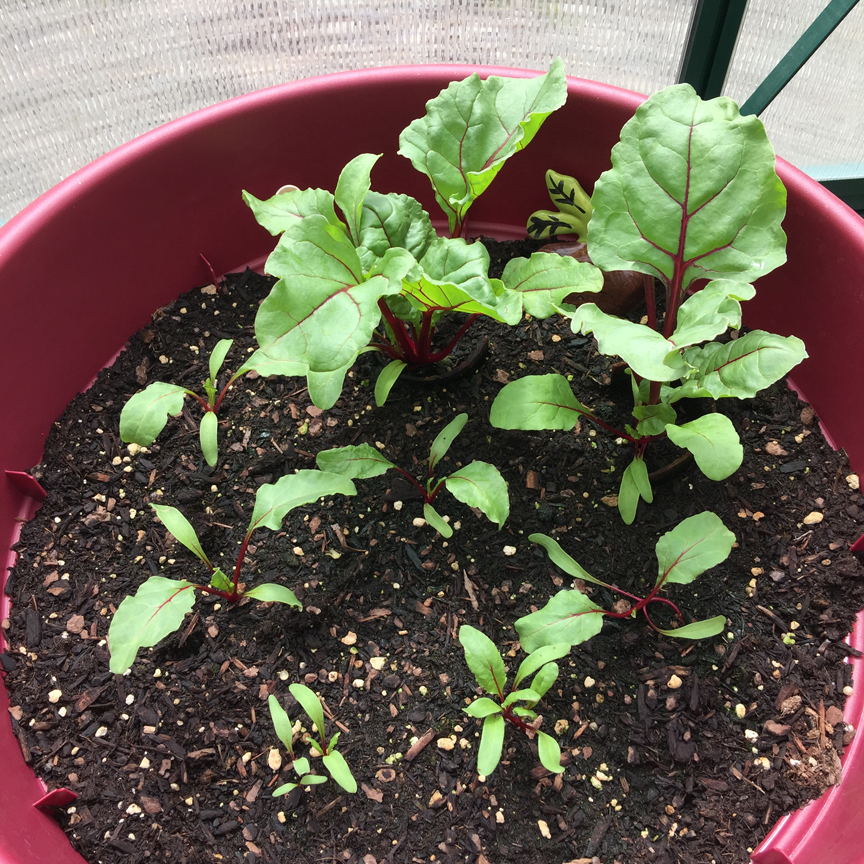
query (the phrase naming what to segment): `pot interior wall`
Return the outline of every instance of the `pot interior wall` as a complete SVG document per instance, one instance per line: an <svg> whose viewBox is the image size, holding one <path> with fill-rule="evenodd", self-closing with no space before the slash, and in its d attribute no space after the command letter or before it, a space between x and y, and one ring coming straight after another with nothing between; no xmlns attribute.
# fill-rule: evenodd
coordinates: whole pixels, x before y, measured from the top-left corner
<svg viewBox="0 0 864 864"><path fill-rule="evenodd" d="M285 183L334 189L341 167L360 151L385 154L372 173L374 189L414 194L433 214L437 211L428 182L397 154L399 133L449 81L467 76L473 69L454 65L344 73L261 91L178 120L108 154L46 194L0 231L0 402L7 420L0 435L0 470L25 471L40 460L47 431L72 396L83 388L157 307L210 278L202 254L219 274L263 259L274 242L254 221L240 198L241 188L265 198ZM864 318L864 295L856 281L864 270L864 223L851 211L795 169L781 162L781 175L789 190L789 264L761 280L744 318L749 325L803 337L811 357L794 373L795 384L813 405L835 443L846 448L853 468L864 468L864 402L850 385L860 365L860 323ZM468 234L521 235L528 212L547 205L543 174L547 168L574 174L588 189L606 167L620 128L643 99L637 94L571 78L569 103L549 119L527 153L515 156L471 212ZM58 829L30 807L41 789L22 760L7 721L0 728L4 781L0 787L0 861L77 861ZM10 478L0 476L0 550L14 543L18 518L27 513L26 497Z"/></svg>

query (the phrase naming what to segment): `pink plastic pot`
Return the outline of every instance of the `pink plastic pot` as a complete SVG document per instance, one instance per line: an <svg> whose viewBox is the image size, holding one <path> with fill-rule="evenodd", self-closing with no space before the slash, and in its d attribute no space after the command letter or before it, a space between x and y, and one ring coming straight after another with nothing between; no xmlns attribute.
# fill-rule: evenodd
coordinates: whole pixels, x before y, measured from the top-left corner
<svg viewBox="0 0 864 864"><path fill-rule="evenodd" d="M99 159L47 193L0 230L0 466L0 549L7 549L17 538L19 523L40 505L40 489L24 472L40 460L46 433L72 396L84 389L156 308L209 279L202 253L220 274L263 259L274 242L254 221L239 197L242 188L264 198L286 183L334 188L341 167L358 152L384 153L372 176L375 189L411 193L435 213L429 182L396 153L399 133L448 82L473 73L524 76L531 72L459 66L427 66L342 73L268 89L198 112L145 135ZM789 264L760 280L757 299L746 305L747 324L802 337L811 356L794 374L794 384L813 405L831 442L846 449L854 470L864 469L864 403L854 385L862 370L860 324L864 319L864 295L859 280L864 268L864 221L814 181L780 160L779 171L789 191ZM568 104L550 118L527 152L516 157L471 211L469 231L507 238L523 235L526 213L547 205L543 177L546 167L572 172L589 185L609 166L609 154L622 126L644 97L603 85L571 78ZM864 801L864 743L858 738L847 751L843 784L803 811L787 818L753 856L758 864L860 864L864 859L857 820ZM0 687L0 863L15 864L82 862L48 814L35 807L46 791L25 764L7 717L8 698ZM847 719L857 728L863 724L864 698L860 681L846 708ZM68 804L56 794L46 804ZM855 645L864 649L860 625Z"/></svg>

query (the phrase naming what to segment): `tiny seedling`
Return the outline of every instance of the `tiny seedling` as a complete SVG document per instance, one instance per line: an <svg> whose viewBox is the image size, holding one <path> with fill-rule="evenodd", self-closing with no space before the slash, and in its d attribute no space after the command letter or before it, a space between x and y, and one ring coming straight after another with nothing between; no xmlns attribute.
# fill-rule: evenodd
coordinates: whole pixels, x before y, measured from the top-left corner
<svg viewBox="0 0 864 864"><path fill-rule="evenodd" d="M543 239L565 234L576 234L581 242L586 240L588 226L593 210L590 198L574 177L548 170L545 176L547 190L552 201L558 207L557 211L541 210L532 213L527 223L527 232L533 239Z"/></svg>
<svg viewBox="0 0 864 864"><path fill-rule="evenodd" d="M474 200L486 189L507 160L531 141L548 115L566 101L567 81L559 58L545 75L523 79L473 76L450 85L426 105L426 116L411 123L401 134L399 152L430 179L436 200L447 215L450 237L438 238L430 217L417 200L403 194L371 191L371 170L381 154L359 154L343 168L334 194L324 190L286 187L265 202L243 192L258 222L280 240L266 263L266 272L280 278L256 315L255 333L262 352L277 362L296 364L306 373L310 397L318 408L331 408L341 394L345 374L362 351L375 350L391 359L378 377L374 398L382 406L402 370L429 366L448 359L471 324L482 315L512 326L520 321L523 310L536 317L549 317L569 293L601 290L602 278L589 266L561 256L538 253L505 270L501 280L488 278L489 257L483 245L463 240L466 213ZM466 317L449 343L436 349L433 344L439 320L448 313L463 313Z"/></svg>
<svg viewBox="0 0 864 864"><path fill-rule="evenodd" d="M322 758L324 766L334 781L346 791L353 794L357 791L357 784L346 761L336 747L341 733L337 732L328 741L326 737L323 709L318 697L311 689L302 684L294 683L289 686L289 691L310 718L318 735L319 740L309 739L311 755ZM273 694L267 700L277 736L287 750L292 761L292 767L299 780L278 786L272 793L274 797L287 794L295 788L320 784L326 782L326 777L310 773L310 763L307 757L296 758L293 743L294 734L292 722Z"/></svg>
<svg viewBox="0 0 864 864"><path fill-rule="evenodd" d="M666 636L696 640L711 637L723 631L726 616L719 616L669 629L660 629L649 616L648 608L653 602L670 606L678 619L684 621L679 607L658 593L669 583L688 584L705 571L726 560L736 539L713 512L707 511L684 520L671 531L663 535L656 545L658 573L654 586L646 597L640 598L614 585L603 582L589 574L551 538L542 534L531 534L528 539L545 547L552 562L572 577L604 587L635 602L628 609L618 612L610 612L597 605L578 589L560 591L541 609L517 620L515 625L524 651L535 652L543 646L562 644L578 645L600 632L605 618L633 618L641 611L650 626L656 631Z"/></svg>
<svg viewBox="0 0 864 864"><path fill-rule="evenodd" d="M168 415L177 416L183 411L184 397L188 395L198 402L204 412L199 427L200 446L208 466L215 467L218 457L218 411L227 392L239 377L253 370L264 376L275 374L298 374L298 366L274 361L257 351L219 390L217 376L233 343L231 339L221 339L215 346L209 358L209 377L203 382L204 396L182 386L165 382L154 382L130 398L121 411L119 433L124 442L147 446L151 445L166 426Z"/></svg>
<svg viewBox="0 0 864 864"><path fill-rule="evenodd" d="M455 498L471 507L479 509L501 529L509 514L509 497L506 482L496 467L483 461L475 461L438 480L433 477L435 469L467 422L468 414L461 413L445 426L434 440L430 450L428 465L429 477L425 488L407 472L387 459L375 448L367 444L353 445L320 452L315 461L321 470L338 474L354 479L365 479L381 475L391 468L403 475L423 495L425 520L445 538L452 537L453 530L434 508L433 503L445 486Z"/></svg>
<svg viewBox="0 0 864 864"><path fill-rule="evenodd" d="M279 602L302 609L302 605L290 589L273 583L263 583L245 591L238 580L252 534L260 527L278 531L287 513L294 508L316 501L323 496L336 494L355 495L356 490L351 480L343 476L310 470L282 477L276 484L264 484L258 489L251 519L238 553L232 580L213 563L204 551L193 527L181 512L172 506L151 504L168 531L206 566L210 573L210 583L205 585L153 575L140 586L135 594L124 598L113 617L109 628L110 670L115 673L122 673L131 666L140 648L153 646L180 627L184 616L193 608L196 591L217 596L233 604L245 597L265 602Z"/></svg>
<svg viewBox="0 0 864 864"><path fill-rule="evenodd" d="M555 682L559 672L558 665L553 661L569 653L571 645L564 643L544 646L528 655L518 668L512 687L508 687L504 663L494 643L483 632L464 624L459 631L459 640L463 647L466 661L481 688L492 696L476 698L464 711L472 717L483 719L480 745L477 759L477 773L487 777L496 769L503 751L505 721L529 736L536 735L540 761L547 770L558 773L564 770L560 763L560 747L554 739L527 721L535 721L537 716L533 708ZM533 681L528 685L528 679L533 675Z"/></svg>
<svg viewBox="0 0 864 864"><path fill-rule="evenodd" d="M634 459L623 472L617 505L624 522L633 523L639 500L654 500L644 454L650 443L664 437L690 452L700 470L710 479L723 480L740 467L744 451L730 419L714 411L679 424L675 404L684 398L750 398L782 377L807 356L801 340L757 330L738 336L742 321L741 303L756 295L752 282L785 262L785 236L780 225L785 214L786 192L775 171L775 154L757 117L741 116L733 100L723 97L703 102L688 84L671 86L649 98L623 128L620 142L612 149L612 168L598 178L591 200L593 211L587 230L587 251L593 264L605 272L629 270L645 273L646 323L637 323L602 312L594 302L559 310L570 317L574 333L593 333L602 354L621 357L629 367L634 401L634 425L616 429L576 399L565 377L555 374L523 378L506 385L494 400L491 424L506 429L572 429L582 416L632 444ZM655 280L665 293L664 315L659 314L655 294Z"/></svg>

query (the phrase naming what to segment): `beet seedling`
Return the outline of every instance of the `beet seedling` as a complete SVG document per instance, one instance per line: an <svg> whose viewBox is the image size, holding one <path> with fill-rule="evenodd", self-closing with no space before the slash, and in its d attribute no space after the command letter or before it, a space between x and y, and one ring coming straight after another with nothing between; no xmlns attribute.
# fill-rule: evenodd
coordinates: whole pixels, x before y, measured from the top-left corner
<svg viewBox="0 0 864 864"><path fill-rule="evenodd" d="M648 614L650 604L660 603L671 607L679 620L684 621L678 606L658 593L669 583L688 584L709 568L716 566L727 558L736 538L713 512L706 511L684 520L671 531L663 535L656 545L658 573L654 586L646 597L640 598L614 585L603 582L589 574L551 538L542 534L531 534L528 539L545 547L552 562L572 577L604 587L635 602L627 610L612 613L595 604L586 594L576 589L560 591L541 609L517 620L515 626L524 650L534 652L544 646L561 644L578 645L600 632L605 618L632 618L641 612L654 630L666 636L698 640L716 635L724 629L726 617L722 615L667 630L657 627Z"/></svg>
<svg viewBox="0 0 864 864"><path fill-rule="evenodd" d="M634 520L640 497L650 504L653 495L645 460L646 447L663 436L690 452L700 470L713 481L729 477L741 464L744 449L730 419L715 412L679 424L675 404L683 398L750 398L782 377L807 356L802 341L757 330L725 341L711 341L741 327L741 303L756 295L751 282L785 262L785 236L781 228L787 193L775 172L775 154L757 117L741 117L733 100L723 97L703 102L688 84L671 86L649 98L623 128L620 141L612 150L612 168L598 179L591 200L593 211L586 233L590 260L604 272L631 270L646 274L647 323L636 323L602 312L594 302L559 311L570 316L573 333L594 334L600 353L622 357L630 369L634 402L634 424L617 430L576 399L565 377L555 374L527 377L506 385L492 403L491 424L506 429L572 429L582 416L632 444L634 459L623 473L618 499L619 513L628 524ZM658 315L654 284L656 279L665 293L665 316Z"/></svg>
<svg viewBox="0 0 864 864"><path fill-rule="evenodd" d="M459 631L459 640L463 647L466 661L481 688L492 696L476 698L464 711L470 716L483 719L480 745L477 760L478 775L488 776L496 769L503 751L505 721L529 736L536 735L540 761L548 771L559 773L564 770L560 763L560 749L558 743L550 736L529 723L537 718L533 708L555 682L559 672L557 664L553 661L570 653L570 644L546 645L530 654L518 667L512 686L508 688L504 663L494 643L482 632L468 625L462 625ZM520 688L533 675L531 684Z"/></svg>
<svg viewBox="0 0 864 864"><path fill-rule="evenodd" d="M320 470L339 474L354 479L365 479L381 475L391 468L403 475L423 496L425 520L445 538L451 537L454 531L432 506L439 493L445 488L458 500L481 511L501 528L509 515L509 497L506 482L496 467L483 461L475 461L438 480L433 477L435 469L467 422L468 415L464 413L458 415L439 432L430 449L428 464L429 477L425 487L406 471L388 460L375 448L367 444L353 445L320 452L315 459Z"/></svg>
<svg viewBox="0 0 864 864"><path fill-rule="evenodd" d="M357 784L345 759L336 749L341 732L337 732L328 741L326 737L323 709L318 697L311 689L302 684L294 683L289 686L289 691L310 718L318 735L319 741L309 740L312 755L320 757L330 776L346 791L353 794L357 791ZM310 763L307 757L296 758L293 743L294 732L292 724L287 714L281 706L275 696L271 694L268 699L268 704L277 736L286 748L292 761L292 767L299 780L291 782L278 786L272 793L274 797L285 795L295 788L316 785L326 782L326 777L310 773Z"/></svg>
<svg viewBox="0 0 864 864"><path fill-rule="evenodd" d="M321 497L335 494L354 495L357 491L349 478L320 471L305 470L285 476L274 484L264 484L258 489L250 522L239 550L231 580L219 567L214 565L204 551L193 527L181 512L172 506L151 504L167 530L206 566L210 574L210 584L201 584L159 576L151 576L140 586L135 594L125 597L112 618L108 635L111 672L122 673L131 666L140 648L153 646L180 627L183 619L194 605L196 591L217 596L232 604L246 596L264 602L278 602L299 608L303 606L290 589L273 583L262 583L249 590L241 589L239 577L252 534L261 527L278 532L287 513L294 508L317 501Z"/></svg>

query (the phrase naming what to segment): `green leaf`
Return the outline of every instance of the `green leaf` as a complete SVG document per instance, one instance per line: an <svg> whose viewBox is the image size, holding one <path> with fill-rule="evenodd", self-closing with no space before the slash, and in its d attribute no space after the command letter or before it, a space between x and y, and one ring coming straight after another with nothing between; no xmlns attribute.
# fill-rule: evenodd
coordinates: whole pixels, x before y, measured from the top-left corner
<svg viewBox="0 0 864 864"><path fill-rule="evenodd" d="M712 512L706 511L683 520L671 531L662 536L655 547L658 560L658 575L657 584L673 583L688 584L705 571L724 561L728 556L735 541L735 535L724 526L720 518Z"/></svg>
<svg viewBox="0 0 864 864"><path fill-rule="evenodd" d="M545 645L527 656L520 665L516 674L513 686L517 688L520 682L551 661L564 657L570 652L571 646L566 643ZM537 689L533 684L531 689ZM539 535L531 535L535 537Z"/></svg>
<svg viewBox="0 0 864 864"><path fill-rule="evenodd" d="M657 632L670 637L691 639L696 640L713 637L724 631L726 619L722 614L702 621L696 622L673 629L668 630L664 630L657 628Z"/></svg>
<svg viewBox="0 0 864 864"><path fill-rule="evenodd" d="M297 701L312 721L315 726L322 744L326 741L323 709L317 694L305 685L298 683L292 683L289 687L290 693Z"/></svg>
<svg viewBox="0 0 864 864"><path fill-rule="evenodd" d="M342 211L346 220L351 238L356 246L360 246L360 231L363 203L370 189L370 171L381 155L365 153L357 156L353 159L343 168L338 181L335 194L335 201Z"/></svg>
<svg viewBox="0 0 864 864"><path fill-rule="evenodd" d="M568 554L562 548L552 537L539 533L535 533L528 536L529 541L541 545L547 552L552 562L570 576L609 588L607 584L589 574ZM574 644L567 642L568 646Z"/></svg>
<svg viewBox="0 0 864 864"><path fill-rule="evenodd" d="M396 247L405 249L418 261L425 255L430 245L437 237L429 215L415 199L406 195L391 193L386 195L370 191L366 197L363 206L358 247L362 247L377 259L383 258L388 249ZM361 259L365 257L362 251Z"/></svg>
<svg viewBox="0 0 864 864"><path fill-rule="evenodd" d="M543 766L548 770L555 773L560 773L564 771L564 767L560 763L560 748L557 742L551 736L541 731L537 732L538 755Z"/></svg>
<svg viewBox="0 0 864 864"><path fill-rule="evenodd" d="M368 444L364 443L359 445L350 445L325 451L319 452L316 458L316 464L321 471L337 474L354 479L366 479L384 474L387 470L396 466L381 455L380 451Z"/></svg>
<svg viewBox="0 0 864 864"><path fill-rule="evenodd" d="M618 499L619 512L624 522L629 525L634 521L640 497L650 504L653 500L653 492L651 487L646 464L640 457L635 457L623 472Z"/></svg>
<svg viewBox="0 0 864 864"><path fill-rule="evenodd" d="M438 202L447 215L451 236L460 233L465 214L473 201L487 188L507 159L530 142L548 115L565 103L567 90L562 61L557 57L546 75L530 79L512 79L493 76L482 82L477 74L459 82L454 82L426 105L426 116L413 122L400 136L399 153L409 159L417 170L429 176Z"/></svg>
<svg viewBox="0 0 864 864"><path fill-rule="evenodd" d="M272 797L277 797L288 794L289 792L298 787L299 783L294 782L290 782L279 786L272 792Z"/></svg>
<svg viewBox="0 0 864 864"><path fill-rule="evenodd" d="M310 768L310 764L308 758L304 757L293 761L292 768L296 774L301 775L309 774ZM271 696L270 698L275 698Z"/></svg>
<svg viewBox="0 0 864 864"><path fill-rule="evenodd" d="M357 490L351 480L333 473L305 469L293 474L285 475L274 484L265 484L260 487L256 495L253 512L247 532L248 537L256 528L266 527L275 531L280 529L283 520L288 512L296 507L315 502L321 497L338 494L355 495Z"/></svg>
<svg viewBox="0 0 864 864"><path fill-rule="evenodd" d="M517 701L527 702L531 704L535 704L541 698L541 694L537 693L533 688L523 688L523 689L511 691L502 703L503 707L508 707Z"/></svg>
<svg viewBox="0 0 864 864"><path fill-rule="evenodd" d="M748 283L785 262L785 236L780 226L785 213L786 192L775 171L775 155L760 121L754 116L742 117L732 99L722 97L703 102L689 84L669 86L643 103L621 131L621 140L612 150L612 169L600 175L592 196L594 212L588 228L589 253L593 262L604 271L632 269L660 277L666 284L675 281L685 290L694 279L726 278Z"/></svg>
<svg viewBox="0 0 864 864"><path fill-rule="evenodd" d="M431 475L436 465L447 453L453 441L461 432L468 420L468 413L461 413L452 420L438 433L431 446L429 460L429 471Z"/></svg>
<svg viewBox="0 0 864 864"><path fill-rule="evenodd" d="M285 231L266 265L268 272L281 278L260 306L255 321L256 338L262 350L272 359L304 362L314 372L332 372L350 365L369 342L380 319L378 299L401 291L401 275L365 277L357 251L342 230L329 224L323 216L310 216ZM404 263L406 271L414 262L408 255Z"/></svg>
<svg viewBox="0 0 864 864"><path fill-rule="evenodd" d="M505 722L502 715L488 715L483 722L480 745L478 751L477 768L478 774L487 777L494 771L500 760L503 749Z"/></svg>
<svg viewBox="0 0 864 864"><path fill-rule="evenodd" d="M516 258L509 261L504 270L502 280L507 287L521 295L525 312L537 318L546 318L558 313L566 297L572 293L599 292L603 286L603 273L589 262L580 262L568 255L564 256L553 253L536 252L528 258Z"/></svg>
<svg viewBox="0 0 864 864"><path fill-rule="evenodd" d="M209 359L209 372L211 380L215 383L216 379L227 354L233 344L233 340L229 339L222 339L217 343L212 352Z"/></svg>
<svg viewBox="0 0 864 864"><path fill-rule="evenodd" d="M177 416L182 412L184 396L189 391L180 386L163 382L155 382L130 398L121 411L119 432L122 440L127 443L135 443L141 446L147 446L153 443L166 424L168 415Z"/></svg>
<svg viewBox="0 0 864 864"><path fill-rule="evenodd" d="M238 377L246 372L254 370L263 377L278 375L289 377L305 376L309 367L304 363L288 359L273 359L260 349L253 353L238 373Z"/></svg>
<svg viewBox="0 0 864 864"><path fill-rule="evenodd" d="M676 421L677 415L672 406L661 402L657 404L636 405L633 410L633 416L639 421L636 426L637 434L641 436L659 435L663 433L667 425ZM661 400L664 394L661 387Z"/></svg>
<svg viewBox="0 0 864 864"><path fill-rule="evenodd" d="M571 328L574 333L594 333L600 353L609 356L620 356L636 374L651 381L673 381L689 372L689 367L677 352L676 346L649 326L628 321L602 312L595 303L585 303L576 308L572 315Z"/></svg>
<svg viewBox="0 0 864 864"><path fill-rule="evenodd" d="M199 427L199 436L201 449L206 462L210 467L214 467L218 459L218 418L215 412L211 411L206 411L203 415Z"/></svg>
<svg viewBox="0 0 864 864"><path fill-rule="evenodd" d="M280 585L272 583L261 583L252 589L245 591L243 596L252 598L262 602L277 602L291 606L299 609L303 608L301 603L290 589Z"/></svg>
<svg viewBox="0 0 864 864"><path fill-rule="evenodd" d="M462 503L480 509L490 521L494 522L501 528L509 516L509 496L506 482L496 467L479 459L457 470L446 478L445 483L447 490Z"/></svg>
<svg viewBox="0 0 864 864"><path fill-rule="evenodd" d="M210 585L215 588L225 591L230 591L233 589L233 585L231 581L221 569L217 568L212 572L211 577Z"/></svg>
<svg viewBox="0 0 864 864"><path fill-rule="evenodd" d="M243 200L250 207L257 222L274 236L280 234L306 217L314 215L321 215L331 224L339 228L342 224L335 213L333 195L328 191L320 189L308 189L302 190L290 187L266 200L261 200L247 192L243 191Z"/></svg>
<svg viewBox="0 0 864 864"><path fill-rule="evenodd" d="M699 386L716 398L727 397L752 398L760 391L784 376L808 355L801 340L793 336L785 337L758 330L754 330L739 338L724 344L710 343L700 348L692 348L685 352L685 358L696 370L692 376Z"/></svg>
<svg viewBox="0 0 864 864"><path fill-rule="evenodd" d="M712 339L725 331L730 327L741 327L741 311L740 300L748 300L755 296L755 290L752 285L726 280L714 280L686 300L679 308L675 331L668 339L679 349Z"/></svg>
<svg viewBox="0 0 864 864"><path fill-rule="evenodd" d="M577 424L580 415L591 416L590 411L576 399L566 378L556 373L537 376L528 376L509 383L495 397L490 414L490 422L493 427L504 429L545 430L570 430Z"/></svg>
<svg viewBox="0 0 864 864"><path fill-rule="evenodd" d="M485 634L469 625L462 625L459 631L459 641L465 653L466 662L481 687L489 693L503 699L506 682L506 674L503 661L495 645Z"/></svg>
<svg viewBox="0 0 864 864"><path fill-rule="evenodd" d="M319 785L327 782L327 778L321 775L309 774L305 774L300 777L299 784L302 786L306 786Z"/></svg>
<svg viewBox="0 0 864 864"><path fill-rule="evenodd" d="M710 413L682 425L669 424L665 427L667 435L673 443L688 450L692 453L699 468L710 480L722 480L734 473L741 465L743 458L743 448L733 424L724 414Z"/></svg>
<svg viewBox="0 0 864 864"><path fill-rule="evenodd" d="M268 698L268 704L276 735L285 747L293 759L293 726L288 716L274 695L270 694ZM308 762L306 762L307 767L301 770L297 769L298 773L305 773L308 769ZM304 760L296 760L295 767L298 763Z"/></svg>
<svg viewBox="0 0 864 864"><path fill-rule="evenodd" d="M552 597L543 608L517 620L515 624L523 649L532 652L545 645L566 643L572 646L580 644L600 632L603 622L602 609L577 589L560 591Z"/></svg>
<svg viewBox="0 0 864 864"><path fill-rule="evenodd" d="M196 533L191 524L181 512L175 508L167 505L150 504L167 530L183 545L191 551L212 571L213 568L207 556L204 552Z"/></svg>
<svg viewBox="0 0 864 864"><path fill-rule="evenodd" d="M483 718L492 714L501 713L502 707L487 697L480 697L463 709L468 715L477 718Z"/></svg>
<svg viewBox="0 0 864 864"><path fill-rule="evenodd" d="M347 365L336 370L323 372L307 370L306 374L309 396L315 406L323 410L333 407L341 394L343 388L345 375L353 364L352 360Z"/></svg>
<svg viewBox="0 0 864 864"><path fill-rule="evenodd" d="M423 509L424 517L429 525L441 534L442 538L450 538L453 534L453 530L449 525L438 513L431 504L425 503Z"/></svg>
<svg viewBox="0 0 864 864"><path fill-rule="evenodd" d="M558 664L551 662L545 665L537 672L531 685L531 689L537 694L539 698L542 698L557 679L559 672Z"/></svg>
<svg viewBox="0 0 864 864"><path fill-rule="evenodd" d="M335 782L339 785L346 791L352 794L357 792L357 784L353 776L347 763L341 753L334 750L323 756L322 761L325 767Z"/></svg>
<svg viewBox="0 0 864 864"><path fill-rule="evenodd" d="M398 359L394 359L386 365L379 374L376 383L374 393L377 407L382 407L385 403L393 386L402 372L407 367L405 361Z"/></svg>
<svg viewBox="0 0 864 864"><path fill-rule="evenodd" d="M140 648L153 646L179 628L185 615L192 610L195 598L194 590L197 586L191 583L158 576L152 576L140 586L135 595L127 596L121 603L111 621L108 636L110 652L110 671L116 674L122 674L131 666Z"/></svg>

